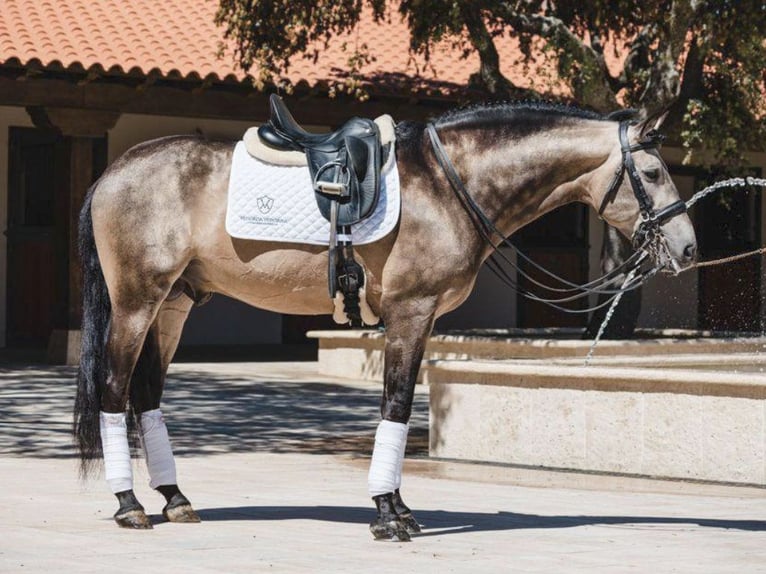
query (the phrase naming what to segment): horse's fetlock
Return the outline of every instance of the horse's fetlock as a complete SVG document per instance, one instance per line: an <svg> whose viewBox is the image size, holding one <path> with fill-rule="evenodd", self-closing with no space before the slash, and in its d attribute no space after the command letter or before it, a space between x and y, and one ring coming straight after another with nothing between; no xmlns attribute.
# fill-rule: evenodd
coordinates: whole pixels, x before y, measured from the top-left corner
<svg viewBox="0 0 766 574"><path fill-rule="evenodd" d="M153 525L145 513L144 508L139 502L132 490L126 490L115 494L119 502L120 506L114 516L115 521L121 528L138 529L152 529Z"/></svg>
<svg viewBox="0 0 766 574"><path fill-rule="evenodd" d="M197 523L201 521L199 516L192 507L190 502L180 490L176 484L171 485L161 485L155 489L165 497L167 503L162 511L163 516L170 522L181 523Z"/></svg>
<svg viewBox="0 0 766 574"><path fill-rule="evenodd" d="M376 540L383 540L399 542L407 542L411 540L410 534L401 522L397 518L392 520L385 520L380 517L370 523L370 530Z"/></svg>

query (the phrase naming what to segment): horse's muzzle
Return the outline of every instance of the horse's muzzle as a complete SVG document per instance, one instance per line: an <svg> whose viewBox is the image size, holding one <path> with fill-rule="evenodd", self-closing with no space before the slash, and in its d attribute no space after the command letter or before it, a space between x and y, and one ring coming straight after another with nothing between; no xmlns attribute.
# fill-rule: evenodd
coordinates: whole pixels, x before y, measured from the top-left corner
<svg viewBox="0 0 766 574"><path fill-rule="evenodd" d="M688 210L686 204L683 200L679 200L656 212L652 212L649 217L643 220L634 234L632 241L634 248L640 248L657 236L661 234L661 226L672 218L682 214ZM694 247L696 253L696 243Z"/></svg>

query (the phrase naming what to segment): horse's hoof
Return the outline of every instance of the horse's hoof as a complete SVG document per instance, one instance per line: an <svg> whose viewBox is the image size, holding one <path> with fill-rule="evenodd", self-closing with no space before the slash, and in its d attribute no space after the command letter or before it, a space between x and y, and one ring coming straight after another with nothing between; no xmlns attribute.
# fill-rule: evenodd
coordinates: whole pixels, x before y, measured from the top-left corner
<svg viewBox="0 0 766 574"><path fill-rule="evenodd" d="M410 535L401 521L397 520L390 520L386 521L378 519L370 523L370 530L376 540L383 540L399 542L407 542L411 540Z"/></svg>
<svg viewBox="0 0 766 574"><path fill-rule="evenodd" d="M399 514L399 520L409 534L421 533L421 526L410 512L405 514Z"/></svg>
<svg viewBox="0 0 766 574"><path fill-rule="evenodd" d="M168 522L179 523L197 523L201 522L199 515L194 510L190 504L184 504L173 507L165 507L163 510L163 515Z"/></svg>
<svg viewBox="0 0 766 574"><path fill-rule="evenodd" d="M137 510L132 510L122 513L118 513L113 516L117 525L123 528L138 529L152 529L153 525L143 510Z"/></svg>

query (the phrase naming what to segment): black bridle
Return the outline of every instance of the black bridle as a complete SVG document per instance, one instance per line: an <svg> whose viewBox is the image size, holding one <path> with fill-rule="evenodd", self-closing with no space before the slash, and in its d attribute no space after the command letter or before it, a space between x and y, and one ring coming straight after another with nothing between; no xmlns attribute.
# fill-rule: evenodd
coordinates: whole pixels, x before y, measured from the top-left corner
<svg viewBox="0 0 766 574"><path fill-rule="evenodd" d="M638 203L642 220L632 239L634 247L643 244L659 235L661 226L671 218L686 212L687 206L683 200L679 200L656 212L651 198L646 191L633 160L632 153L636 151L658 148L664 139L663 135L654 130L649 131L641 141L631 146L628 137L629 121L622 121L619 125L619 138L621 147L622 161L612 180L602 201L598 214L602 215L608 204L613 202L627 172L633 193Z"/></svg>
<svg viewBox="0 0 766 574"><path fill-rule="evenodd" d="M619 135L622 152L622 161L606 193L599 211L600 216L609 202L613 201L627 171L634 194L639 204L642 221L633 237L633 243L637 250L628 260L602 277L582 285L571 283L537 264L522 253L497 228L473 199L464 185L447 154L433 124L429 122L426 128L437 160L459 200L468 213L472 222L482 238L494 249L494 253L510 265L522 276L549 291L575 294L553 299L547 299L536 295L522 288L492 257L489 261L491 269L500 279L526 298L543 303L562 311L572 313L583 313L590 312L609 304L620 294L637 288L658 271L659 267L651 269L627 283L617 286L621 273L628 274L640 266L647 253L644 249L653 241L661 238L660 226L667 220L686 211L686 204L679 200L657 212L653 209L653 202L643 186L632 157L634 151L658 147L664 138L657 132L653 130L648 133L646 138L634 146L630 146L627 136L628 122L620 122ZM502 244L511 247L520 257L537 269L567 287L563 289L544 285L526 273L499 249ZM586 309L572 309L560 306L559 303L574 301L592 294L611 295L607 300ZM493 235L500 237L500 243L494 243Z"/></svg>

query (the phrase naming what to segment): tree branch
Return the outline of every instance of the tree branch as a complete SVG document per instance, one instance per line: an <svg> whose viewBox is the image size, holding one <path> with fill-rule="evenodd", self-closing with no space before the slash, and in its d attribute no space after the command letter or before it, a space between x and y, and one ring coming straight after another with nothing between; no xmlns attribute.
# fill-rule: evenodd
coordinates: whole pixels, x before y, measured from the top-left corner
<svg viewBox="0 0 766 574"><path fill-rule="evenodd" d="M537 35L551 42L559 51L560 63L562 55L572 60L575 66L560 65L560 71L570 76L575 98L580 102L600 111L612 111L617 105L615 93L610 84L612 80L605 63L602 53L585 43L582 39L575 35L563 21L556 17L539 14L525 14L517 11L508 3L504 3L502 17L516 30L525 34Z"/></svg>
<svg viewBox="0 0 766 574"><path fill-rule="evenodd" d="M658 27L658 35L659 44L654 52L648 80L645 88L639 99L640 105L650 113L669 107L678 97L680 89L680 72L676 67L682 53L687 47L687 35L702 3L698 0L673 0L669 16L664 25Z"/></svg>
<svg viewBox="0 0 766 574"><path fill-rule="evenodd" d="M468 33L469 40L480 57L480 64L479 79L484 88L490 93L501 98L507 98L522 90L513 84L501 73L498 53L492 37L481 14L481 10L473 3L463 3L461 10L464 20L465 27Z"/></svg>

